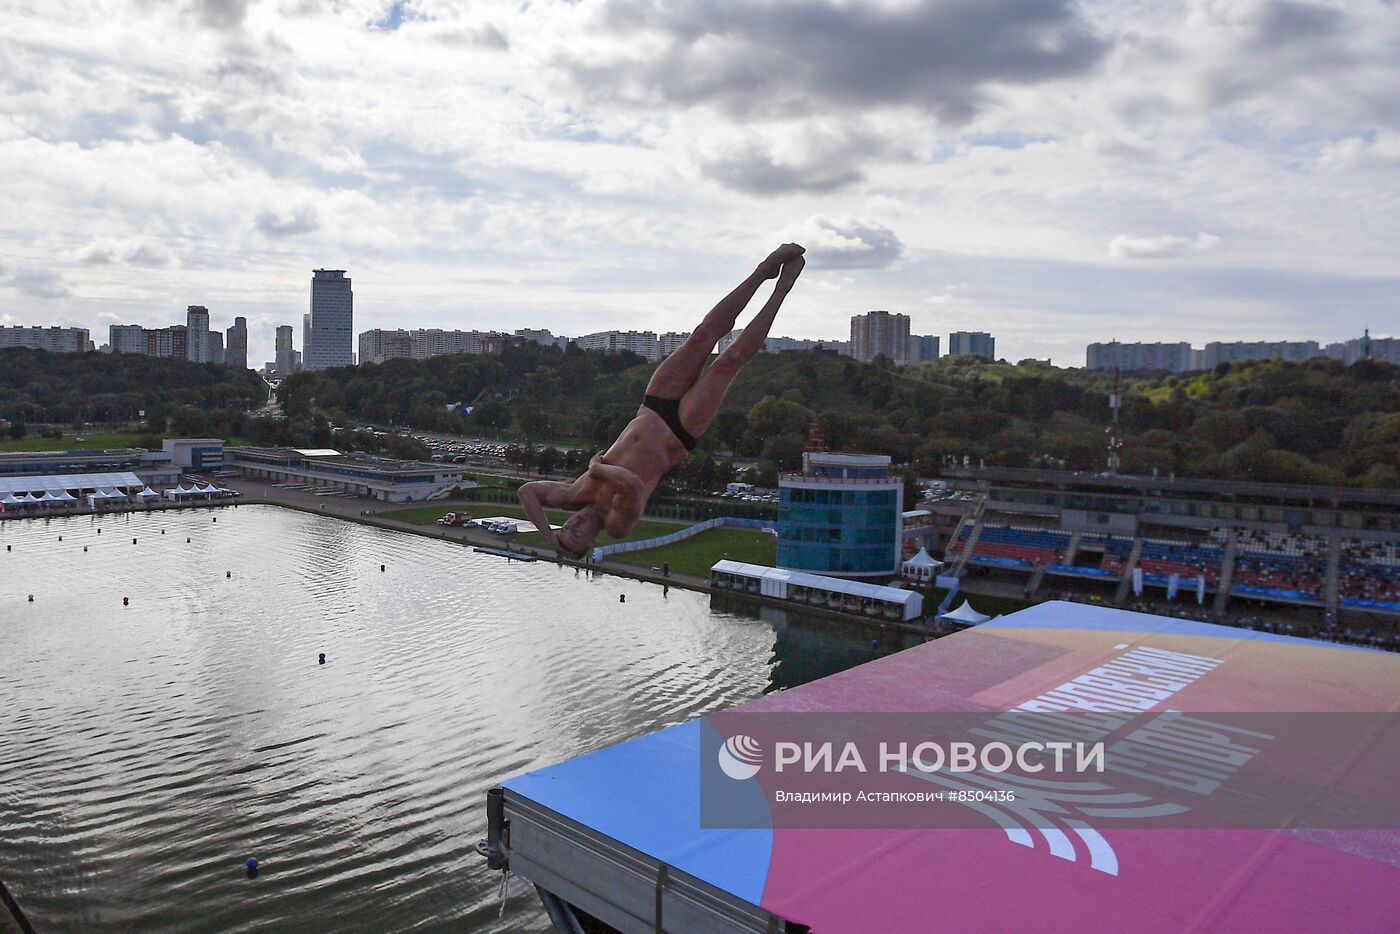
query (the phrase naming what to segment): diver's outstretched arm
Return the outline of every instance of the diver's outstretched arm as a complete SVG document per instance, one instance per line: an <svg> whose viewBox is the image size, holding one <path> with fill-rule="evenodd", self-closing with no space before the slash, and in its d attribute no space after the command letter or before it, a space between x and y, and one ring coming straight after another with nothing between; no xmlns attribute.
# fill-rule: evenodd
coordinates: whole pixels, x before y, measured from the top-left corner
<svg viewBox="0 0 1400 934"><path fill-rule="evenodd" d="M545 513L545 507L561 508L567 505L577 483L567 484L556 481L534 481L520 485L517 491L517 496L528 517L545 537L553 549L557 551L559 547L556 535Z"/></svg>

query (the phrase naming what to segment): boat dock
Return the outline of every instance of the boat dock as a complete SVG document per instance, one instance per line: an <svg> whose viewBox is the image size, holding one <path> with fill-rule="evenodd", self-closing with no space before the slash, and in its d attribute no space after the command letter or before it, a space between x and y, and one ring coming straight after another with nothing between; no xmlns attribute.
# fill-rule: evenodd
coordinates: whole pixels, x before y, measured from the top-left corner
<svg viewBox="0 0 1400 934"><path fill-rule="evenodd" d="M535 556L524 553L489 547L477 546L472 549L477 553L487 554L523 562L533 562L538 560Z"/></svg>

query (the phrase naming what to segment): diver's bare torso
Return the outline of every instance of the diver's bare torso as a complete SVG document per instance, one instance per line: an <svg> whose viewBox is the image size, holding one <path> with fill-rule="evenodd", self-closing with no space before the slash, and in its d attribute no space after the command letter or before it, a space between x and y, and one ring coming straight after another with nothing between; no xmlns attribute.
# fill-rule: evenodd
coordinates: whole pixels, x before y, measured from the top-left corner
<svg viewBox="0 0 1400 934"><path fill-rule="evenodd" d="M640 499L645 502L666 472L687 458L688 451L673 434L659 415L643 406L611 446L601 456L602 463L625 468L635 474L641 482ZM569 505L573 509L592 505L606 516L611 512L617 491L610 485L585 474L580 480Z"/></svg>

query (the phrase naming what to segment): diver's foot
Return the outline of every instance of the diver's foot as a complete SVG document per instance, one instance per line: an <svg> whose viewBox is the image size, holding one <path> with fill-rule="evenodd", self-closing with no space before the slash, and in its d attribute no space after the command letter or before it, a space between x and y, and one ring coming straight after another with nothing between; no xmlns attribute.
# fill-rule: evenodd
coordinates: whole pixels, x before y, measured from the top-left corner
<svg viewBox="0 0 1400 934"><path fill-rule="evenodd" d="M797 243L785 243L771 253L759 266L760 271L766 279L776 278L785 264L801 256L806 249Z"/></svg>
<svg viewBox="0 0 1400 934"><path fill-rule="evenodd" d="M778 279L778 287L791 287L802 271L805 266L805 260L800 254L783 263Z"/></svg>

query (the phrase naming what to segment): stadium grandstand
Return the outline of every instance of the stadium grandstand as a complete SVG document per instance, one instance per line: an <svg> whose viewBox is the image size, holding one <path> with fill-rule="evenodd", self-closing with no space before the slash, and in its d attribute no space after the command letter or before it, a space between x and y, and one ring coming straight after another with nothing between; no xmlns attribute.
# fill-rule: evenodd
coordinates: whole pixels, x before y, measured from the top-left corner
<svg viewBox="0 0 1400 934"><path fill-rule="evenodd" d="M1400 491L1197 480L1009 468L952 467L942 475L956 495L934 505L935 523L951 573L1014 584L1028 597L1048 591L1093 594L1095 600L1123 605L1146 600L1175 600L1217 617L1271 606L1313 609L1324 629L1358 619L1376 621L1392 630L1400 612Z"/></svg>

